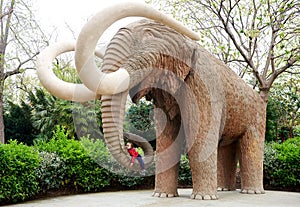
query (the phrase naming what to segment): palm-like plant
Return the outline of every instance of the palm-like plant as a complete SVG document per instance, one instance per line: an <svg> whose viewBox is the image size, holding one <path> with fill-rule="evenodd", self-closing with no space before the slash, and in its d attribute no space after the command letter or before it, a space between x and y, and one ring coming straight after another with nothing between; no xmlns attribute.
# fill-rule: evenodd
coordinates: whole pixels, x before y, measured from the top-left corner
<svg viewBox="0 0 300 207"><path fill-rule="evenodd" d="M56 125L60 125L66 127L67 130L71 132L74 130L70 124L72 121L72 107L71 103L67 102L68 101L58 99L51 95L45 92L41 89L36 89L35 92L29 92L28 97L30 104L32 108L32 115L31 119L33 123L33 125L40 133L39 137L42 138L47 139L51 138Z"/></svg>

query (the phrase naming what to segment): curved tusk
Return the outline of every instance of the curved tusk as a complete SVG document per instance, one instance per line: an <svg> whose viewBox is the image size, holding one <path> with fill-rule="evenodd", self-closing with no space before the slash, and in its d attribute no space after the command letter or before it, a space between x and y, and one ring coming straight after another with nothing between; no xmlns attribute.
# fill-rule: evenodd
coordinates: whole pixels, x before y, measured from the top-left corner
<svg viewBox="0 0 300 207"><path fill-rule="evenodd" d="M54 73L52 69L52 61L59 55L65 52L74 51L75 47L75 42L63 42L61 43L57 43L53 45L46 48L38 55L36 64L37 72L39 78L43 86L52 94L57 97L67 100L81 102L98 99L101 97L88 89L85 85L81 84L77 84L66 82L58 78ZM97 54L101 59L101 54L98 50Z"/></svg>
<svg viewBox="0 0 300 207"><path fill-rule="evenodd" d="M75 63L80 79L89 89L103 95L112 95L127 90L129 85L129 75L126 70L120 69L114 72L107 74L99 70L96 65L93 57L96 44L105 30L116 21L123 18L131 16L137 16L144 17L155 20L162 23L195 40L199 40L199 36L194 32L188 29L179 22L172 18L167 16L143 3L129 1L131 2L122 2L111 6L99 12L94 16L85 24L80 33L77 41L75 53ZM110 80L108 82L104 79Z"/></svg>

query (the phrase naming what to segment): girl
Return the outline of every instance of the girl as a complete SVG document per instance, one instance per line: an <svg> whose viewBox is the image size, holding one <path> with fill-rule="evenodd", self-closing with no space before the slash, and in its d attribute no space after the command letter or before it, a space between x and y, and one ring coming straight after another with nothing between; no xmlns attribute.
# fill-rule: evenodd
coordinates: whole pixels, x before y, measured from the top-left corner
<svg viewBox="0 0 300 207"><path fill-rule="evenodd" d="M142 170L142 174L145 174L145 169L144 162L141 156L136 150L133 146L133 143L129 142L126 145L127 150L131 157L131 161L130 166L132 167L134 163L135 159L137 159L140 164Z"/></svg>

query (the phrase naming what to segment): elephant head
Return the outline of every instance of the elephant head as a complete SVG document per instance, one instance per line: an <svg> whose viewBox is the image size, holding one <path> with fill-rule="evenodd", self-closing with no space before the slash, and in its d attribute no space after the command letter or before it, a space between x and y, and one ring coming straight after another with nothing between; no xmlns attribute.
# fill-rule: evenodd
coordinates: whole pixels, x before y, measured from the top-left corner
<svg viewBox="0 0 300 207"><path fill-rule="evenodd" d="M130 90L132 91L138 88L150 73L152 78L146 81L153 83L163 72L153 74L153 68L161 68L164 63L164 58L173 58L175 62L184 58L177 54L169 54L169 48L176 52L178 45L175 41L180 41L184 35L194 39L198 39L197 35L175 20L144 4L133 2L123 2L110 7L98 13L88 21L81 31L78 38L75 51L75 65L80 78L84 85L79 85L85 90L79 94L90 94L87 99L93 98L97 95L101 95L102 105L102 118L104 137L109 150L113 157L124 166L129 168L129 156L124 147L123 128L124 110L127 97ZM144 20L122 29L115 35L109 44L105 53L101 70L98 69L94 60L94 53L97 42L105 30L117 20L129 16L139 16L148 18L155 21ZM149 166L153 159L151 146L143 141L140 137L127 133L125 136L142 147L145 152L145 167ZM136 100L149 92L148 89L134 94ZM179 76L183 78L187 75L188 71L178 70ZM48 87L60 97L66 98L57 92L57 88L53 89ZM179 67L185 67L185 61L180 61ZM50 82L44 78L40 78L43 84ZM164 42L169 42L171 46L166 46Z"/></svg>

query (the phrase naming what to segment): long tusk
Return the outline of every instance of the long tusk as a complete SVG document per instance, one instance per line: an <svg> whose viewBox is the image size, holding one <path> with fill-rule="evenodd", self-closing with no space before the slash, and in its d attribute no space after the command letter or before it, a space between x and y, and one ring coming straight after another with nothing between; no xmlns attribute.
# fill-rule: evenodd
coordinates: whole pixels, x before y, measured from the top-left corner
<svg viewBox="0 0 300 207"><path fill-rule="evenodd" d="M52 69L52 61L59 55L66 52L74 51L75 47L75 42L61 42L48 47L45 49L38 55L36 64L37 72L39 78L43 86L53 95L66 100L81 102L98 99L101 97L92 91L88 89L85 85L81 84L77 84L66 82L58 78L54 73ZM97 51L97 56L103 57L99 51Z"/></svg>
<svg viewBox="0 0 300 207"><path fill-rule="evenodd" d="M198 40L199 36L194 32L188 29L179 22L172 18L152 8L146 4L137 2L130 1L128 2L122 2L111 6L99 12L94 16L85 24L80 33L77 41L75 53L75 64L81 81L91 90L103 95L112 95L127 90L129 85L129 75L126 70L120 69L115 72L107 74L99 70L95 63L93 55L97 42L105 30L116 21L123 18L131 16L137 16L144 17L158 21L168 26L193 39Z"/></svg>

